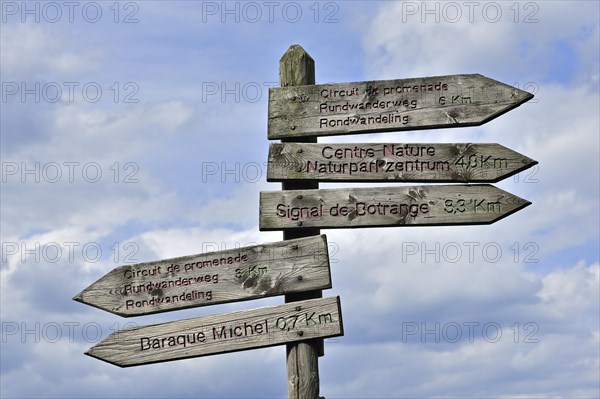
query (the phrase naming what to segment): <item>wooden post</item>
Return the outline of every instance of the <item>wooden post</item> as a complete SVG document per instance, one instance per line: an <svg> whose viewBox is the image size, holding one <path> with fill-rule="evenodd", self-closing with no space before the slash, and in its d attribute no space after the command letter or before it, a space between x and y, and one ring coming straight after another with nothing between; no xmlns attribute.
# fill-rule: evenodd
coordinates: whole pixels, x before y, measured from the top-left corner
<svg viewBox="0 0 600 399"><path fill-rule="evenodd" d="M318 339L287 345L286 357L288 382L288 399L319 399L319 383L318 356L322 353L323 341ZM279 78L281 87L315 84L315 68L314 61L300 45L292 45L282 57L279 66ZM283 231L283 239L287 240L321 234L319 228L300 228ZM282 190L319 189L319 182L304 181L300 182L282 182ZM317 290L294 294L285 295L285 303L322 297L322 290ZM316 143L318 138L295 139L283 139L282 142L295 142Z"/></svg>

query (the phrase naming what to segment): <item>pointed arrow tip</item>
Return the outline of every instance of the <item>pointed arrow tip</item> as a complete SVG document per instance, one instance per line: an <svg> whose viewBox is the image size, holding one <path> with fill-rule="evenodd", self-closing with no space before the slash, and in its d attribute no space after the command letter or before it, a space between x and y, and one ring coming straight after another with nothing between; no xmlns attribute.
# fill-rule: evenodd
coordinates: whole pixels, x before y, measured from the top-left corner
<svg viewBox="0 0 600 399"><path fill-rule="evenodd" d="M534 98L534 94L530 93L525 91L525 93L528 93L525 96L525 102L526 102Z"/></svg>
<svg viewBox="0 0 600 399"><path fill-rule="evenodd" d="M92 347L87 351L83 354L91 357L108 363L122 368L127 367L104 358L100 355L96 354L93 353L95 348L95 347L96 346Z"/></svg>
<svg viewBox="0 0 600 399"><path fill-rule="evenodd" d="M82 292L78 294L71 299L78 302L84 303L82 296L83 292Z"/></svg>

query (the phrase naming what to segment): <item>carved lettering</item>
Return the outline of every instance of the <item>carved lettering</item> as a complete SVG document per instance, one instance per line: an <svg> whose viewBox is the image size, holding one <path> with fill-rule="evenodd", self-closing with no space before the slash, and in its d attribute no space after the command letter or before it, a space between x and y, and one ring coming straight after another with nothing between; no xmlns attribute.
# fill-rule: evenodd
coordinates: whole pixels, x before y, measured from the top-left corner
<svg viewBox="0 0 600 399"><path fill-rule="evenodd" d="M193 345L206 342L206 337L204 332L198 332L194 333L190 333L186 334L174 335L158 338L140 337L140 345L141 351L144 351L154 349L161 349L179 347L185 348L189 345Z"/></svg>

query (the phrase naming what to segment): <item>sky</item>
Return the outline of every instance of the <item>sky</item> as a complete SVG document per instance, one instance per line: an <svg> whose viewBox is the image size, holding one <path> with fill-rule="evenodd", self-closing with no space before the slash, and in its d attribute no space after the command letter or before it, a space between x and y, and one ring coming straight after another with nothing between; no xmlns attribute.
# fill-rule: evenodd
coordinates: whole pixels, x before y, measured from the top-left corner
<svg viewBox="0 0 600 399"><path fill-rule="evenodd" d="M332 286L323 296L340 296L345 336L325 340L325 356L319 360L320 394L328 398L600 398L599 111L599 3L594 1L501 1L491 2L333 1L261 2L163 1L27 2L1 0L0 42L1 118L1 305L0 398L281 398L286 396L285 347L281 346L122 369L83 354L117 329L280 304L283 296L127 318L75 302L71 298L117 266L283 240L281 232L259 232L259 191L281 190L281 183L266 183L268 89L278 86L278 62L290 45L299 44L314 58L317 84L477 73L533 93L534 99L482 126L369 134L321 138L319 142L498 143L538 161L538 165L494 185L532 202L530 206L491 225L321 230L328 237ZM321 183L321 188L376 186L368 183Z"/></svg>

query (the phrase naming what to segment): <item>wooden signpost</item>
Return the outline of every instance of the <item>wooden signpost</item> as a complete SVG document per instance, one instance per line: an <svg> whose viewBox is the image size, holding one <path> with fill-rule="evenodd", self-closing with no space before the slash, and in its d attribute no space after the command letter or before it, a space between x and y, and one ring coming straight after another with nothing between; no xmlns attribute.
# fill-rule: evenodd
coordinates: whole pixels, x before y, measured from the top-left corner
<svg viewBox="0 0 600 399"><path fill-rule="evenodd" d="M176 258L119 267L108 273L76 296L75 300L125 317L142 315L208 305L246 300L308 290L331 288L331 284L326 236L322 235L312 237Z"/></svg>
<svg viewBox="0 0 600 399"><path fill-rule="evenodd" d="M531 204L530 202L490 185L439 185L363 188L260 192L260 215L259 226L262 231L309 227L328 228L386 227L491 224Z"/></svg>
<svg viewBox="0 0 600 399"><path fill-rule="evenodd" d="M343 335L342 317L339 297L323 298L251 310L247 310L212 316L207 316L121 330L112 334L89 350L86 354L121 367L126 367L230 352L265 347L314 338L333 337Z"/></svg>
<svg viewBox="0 0 600 399"><path fill-rule="evenodd" d="M314 60L299 46L293 45L280 60L280 88L269 89L268 139L283 139L269 148L268 181L282 181L282 191L260 193L260 230L283 230L284 241L249 247L118 267L75 296L75 300L126 317L285 294L286 304L127 329L114 333L90 349L86 354L121 367L126 367L285 344L288 376L288 398L293 399L317 399L319 395L318 355L323 355L323 338L343 335L340 297L323 299L321 290L331 288L326 236L320 234L320 228L339 228L489 224L529 206L530 202L488 184L464 185L435 185L318 190L320 181L375 182L495 182L535 165L536 161L497 144L454 143L450 144L317 144L318 136L481 125L533 98L532 94L477 74L320 85L315 85Z"/></svg>
<svg viewBox="0 0 600 399"><path fill-rule="evenodd" d="M317 340L313 339L289 344L286 345L286 358L288 399L315 399L319 397L320 384L319 380L318 357L324 355L324 345L323 340ZM291 87L301 85L315 85L315 66L313 58L300 46L294 45L288 49L279 62L279 79L281 87ZM319 229L311 228L291 230L293 229L283 230L283 240L290 240L295 238L312 236L320 234ZM322 290L313 290L300 293L285 295L285 303L293 303L309 299L322 297ZM318 182L310 181L282 182L282 190L318 189ZM299 138L293 137L285 140L291 142L298 141L310 143L317 143L317 137Z"/></svg>
<svg viewBox="0 0 600 399"><path fill-rule="evenodd" d="M395 80L371 81L273 88L269 90L268 139L278 139L296 137L323 136L377 132L475 126L488 122L533 98L533 94L477 74L467 74Z"/></svg>
<svg viewBox="0 0 600 399"><path fill-rule="evenodd" d="M418 186L412 187L318 190L318 181L472 182L495 182L532 166L537 162L496 144L398 144L317 144L317 137L322 136L482 125L533 98L532 94L479 75L455 75L410 79L314 85L314 61L300 46L291 46L280 62L280 87L269 90L268 139L282 139L281 144L271 144L269 154L268 181L282 181L283 192L260 192L260 230L284 230L284 239L318 234L320 228L489 224L531 204L525 200L489 185L463 186ZM315 346L300 342L297 346L288 345L288 398L293 399L315 399L319 398L318 363ZM285 301L298 299L287 295Z"/></svg>
<svg viewBox="0 0 600 399"><path fill-rule="evenodd" d="M534 166L538 162L498 144L453 143L449 144L415 144L397 143L333 144L271 143L269 149L267 181L308 180L331 182L387 182L391 181L406 182L474 182L487 183L496 182Z"/></svg>

